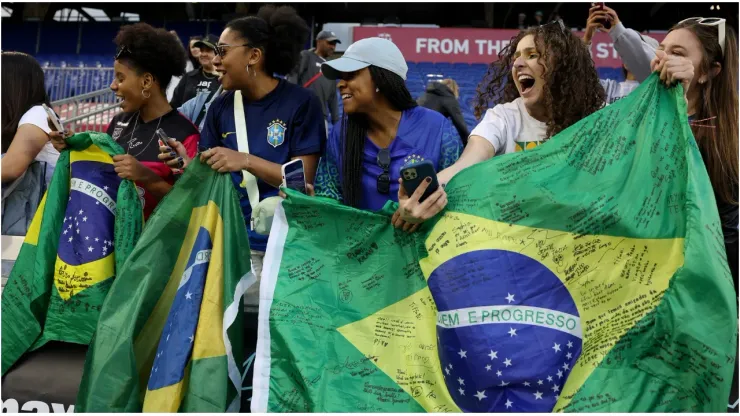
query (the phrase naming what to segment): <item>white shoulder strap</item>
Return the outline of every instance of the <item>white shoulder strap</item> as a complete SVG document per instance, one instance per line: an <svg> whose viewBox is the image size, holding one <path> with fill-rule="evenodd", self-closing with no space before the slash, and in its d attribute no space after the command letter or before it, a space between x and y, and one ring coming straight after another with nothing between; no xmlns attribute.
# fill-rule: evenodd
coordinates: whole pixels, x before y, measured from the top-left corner
<svg viewBox="0 0 740 416"><path fill-rule="evenodd" d="M248 136L243 103L241 91L237 90L234 95L234 116L236 132L238 151L249 154ZM243 180L240 186L246 189L253 211L259 202L259 192L256 177L246 170L242 170Z"/></svg>

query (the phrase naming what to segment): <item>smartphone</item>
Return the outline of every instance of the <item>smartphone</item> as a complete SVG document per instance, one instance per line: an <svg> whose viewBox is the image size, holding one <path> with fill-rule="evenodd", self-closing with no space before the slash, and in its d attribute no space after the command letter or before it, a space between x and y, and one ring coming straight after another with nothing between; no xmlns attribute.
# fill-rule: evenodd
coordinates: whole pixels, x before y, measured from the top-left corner
<svg viewBox="0 0 740 416"><path fill-rule="evenodd" d="M42 103L42 106L46 112L53 126L56 131L64 133L64 129L61 122L54 111L45 104Z"/></svg>
<svg viewBox="0 0 740 416"><path fill-rule="evenodd" d="M427 177L431 177L432 181L418 202L422 202L430 195L438 189L439 185L434 167L431 161L426 160L407 165L401 168L401 174L403 185L407 195L411 196Z"/></svg>
<svg viewBox="0 0 740 416"><path fill-rule="evenodd" d="M601 21L602 26L604 26L604 28L609 29L611 28L611 20L612 19L608 18L606 19ZM598 7L600 11L601 10L604 10L605 4L604 2L597 2L595 3L591 3L593 8L594 7Z"/></svg>
<svg viewBox="0 0 740 416"><path fill-rule="evenodd" d="M283 165L282 166L282 170L283 186L287 188L294 189L306 194L307 192L304 170L304 165L302 159L297 159Z"/></svg>
<svg viewBox="0 0 740 416"><path fill-rule="evenodd" d="M168 144L171 139L164 131L164 130L160 128L155 131L155 133L158 137L158 143L160 147L166 147L170 153L175 151ZM184 163L180 157L178 167L174 168L170 166L171 170L176 174L181 174Z"/></svg>

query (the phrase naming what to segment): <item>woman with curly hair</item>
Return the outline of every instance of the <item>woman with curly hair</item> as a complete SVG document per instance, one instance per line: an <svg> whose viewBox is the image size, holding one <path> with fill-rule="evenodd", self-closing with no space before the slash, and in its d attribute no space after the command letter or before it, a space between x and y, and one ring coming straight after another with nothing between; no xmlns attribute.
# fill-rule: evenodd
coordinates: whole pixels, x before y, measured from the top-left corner
<svg viewBox="0 0 740 416"><path fill-rule="evenodd" d="M260 8L257 15L240 18L230 21L220 36L213 65L221 75L222 88L228 92L219 96L209 106L201 134L201 159L220 173L230 173L239 197L246 226L249 232L253 271L259 280L268 236L257 233L250 225L253 208L266 198L277 196L282 182L281 166L291 160L303 159L306 182L312 183L326 138L322 107L318 98L313 92L274 76L288 74L297 64L300 52L308 37L309 30L304 20L289 6L276 7L270 5ZM258 285L253 285L247 293L246 302L247 306L255 306L258 298ZM174 145L187 166L189 159L179 145ZM168 154L162 154L163 159L169 159Z"/></svg>
<svg viewBox="0 0 740 416"><path fill-rule="evenodd" d="M107 133L122 146L126 154L113 157L115 172L122 178L134 181L143 198L145 218L149 216L157 204L171 188L175 180L173 170L159 159L159 148L156 130L161 129L170 137L177 140L185 153L192 157L196 154L199 133L196 127L176 110L171 107L166 97L166 89L173 76L182 75L186 65L185 51L177 39L164 29L156 29L144 22L121 27L114 41L117 46L114 65L114 79L110 87L121 101L122 112L114 116L107 129ZM57 150L66 146L58 134L51 137Z"/></svg>
<svg viewBox="0 0 740 416"><path fill-rule="evenodd" d="M476 118L485 113L483 120L472 131L461 157L455 164L439 173L438 177L440 184L445 184L457 173L465 168L502 154L529 150L603 107L605 103L605 95L588 49L560 20L520 32L501 53L498 61L492 63L485 78L478 88L478 100L475 110ZM429 197L421 205L417 200L427 187L424 182L413 196L406 195L402 187L399 188L400 213L403 220L412 223L419 223L436 215L444 206L428 203L435 198ZM441 186L435 193L445 194ZM491 104L498 104L489 110Z"/></svg>

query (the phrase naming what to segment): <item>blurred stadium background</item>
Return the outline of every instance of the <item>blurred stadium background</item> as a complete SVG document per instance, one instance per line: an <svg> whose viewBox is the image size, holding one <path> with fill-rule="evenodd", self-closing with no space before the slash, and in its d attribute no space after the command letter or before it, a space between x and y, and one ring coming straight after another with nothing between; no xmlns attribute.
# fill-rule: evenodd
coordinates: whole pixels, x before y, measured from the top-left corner
<svg viewBox="0 0 740 416"><path fill-rule="evenodd" d="M190 36L212 33L218 36L228 20L256 12L263 3L14 3L2 2L2 51L21 51L34 55L45 69L47 90L58 114L77 131L88 129L102 130L118 109L113 94L107 89L112 80L113 40L120 26L138 21L175 31L186 46ZM370 36L385 36L398 43L409 62L408 88L417 99L432 79L454 78L460 86L460 100L466 122L471 129L476 124L471 105L477 86L485 72L487 64L515 33L517 28L538 24L536 15L541 13L543 23L558 17L575 30L583 29L590 4L585 2L571 3L291 3L312 28L312 38L322 29L334 30L343 43L336 48L338 55L354 40ZM609 3L626 26L660 39L671 25L687 17L724 17L737 32L738 3ZM621 64L614 52L607 35L601 33L594 41L594 57L601 77L622 80Z"/></svg>

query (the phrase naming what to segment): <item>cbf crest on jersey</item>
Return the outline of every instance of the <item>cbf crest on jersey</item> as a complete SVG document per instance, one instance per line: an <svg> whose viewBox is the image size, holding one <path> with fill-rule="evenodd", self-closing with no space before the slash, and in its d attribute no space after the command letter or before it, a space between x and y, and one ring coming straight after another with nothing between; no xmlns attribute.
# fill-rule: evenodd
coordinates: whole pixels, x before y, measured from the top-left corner
<svg viewBox="0 0 740 416"><path fill-rule="evenodd" d="M269 144L276 148L284 143L285 138L285 134L287 129L285 122L279 119L276 119L271 122L267 128L267 140Z"/></svg>

